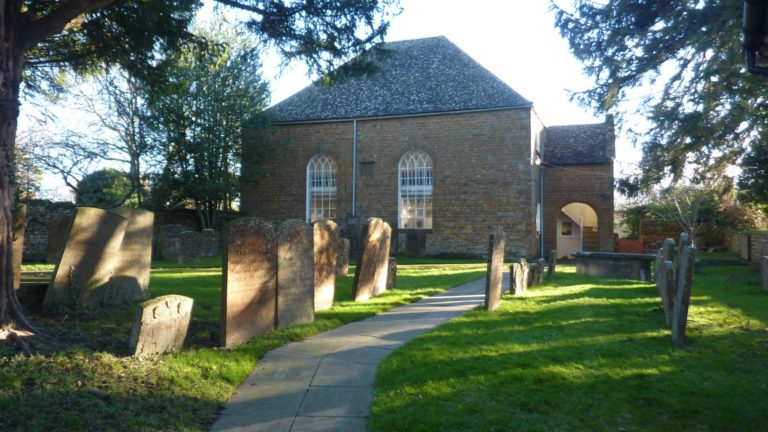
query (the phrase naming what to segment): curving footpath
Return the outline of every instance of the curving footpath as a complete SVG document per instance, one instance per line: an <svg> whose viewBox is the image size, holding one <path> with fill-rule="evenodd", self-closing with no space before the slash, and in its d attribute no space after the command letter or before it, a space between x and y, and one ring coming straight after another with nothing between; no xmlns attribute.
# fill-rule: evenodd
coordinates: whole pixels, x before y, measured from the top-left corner
<svg viewBox="0 0 768 432"><path fill-rule="evenodd" d="M367 420L374 393L374 383L377 367L383 358L418 335L428 331L470 310L483 303L485 278L483 278L411 304L393 309L362 321L354 322L268 352L253 372L240 386L218 417L212 428L211 432L250 432L261 431L278 432L323 431L346 432L363 432L367 430Z"/></svg>

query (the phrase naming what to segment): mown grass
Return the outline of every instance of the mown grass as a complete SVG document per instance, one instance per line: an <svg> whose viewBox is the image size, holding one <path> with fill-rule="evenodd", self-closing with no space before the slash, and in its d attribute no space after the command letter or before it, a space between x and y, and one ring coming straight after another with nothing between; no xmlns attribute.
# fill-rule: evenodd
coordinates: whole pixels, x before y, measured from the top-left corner
<svg viewBox="0 0 768 432"><path fill-rule="evenodd" d="M759 287L756 271L750 266L706 267L695 274L688 333L690 343L687 348L673 347L654 286L643 283L595 278L573 274L573 267L558 267L558 274L523 297L505 297L502 307L493 313L477 310L421 336L386 358L378 369L376 394L369 424L371 431L572 431L591 430L634 431L685 431L766 430L765 415L768 409L768 297Z"/></svg>
<svg viewBox="0 0 768 432"><path fill-rule="evenodd" d="M0 431L70 431L77 430L110 431L206 431L211 424L218 409L250 372L265 353L280 346L427 296L483 276L486 267L483 263L401 265L398 270L398 287L366 302L352 302L352 275L338 279L335 308L318 314L314 323L278 330L231 350L216 348L219 338L220 290L221 270L206 264L184 270L162 262L152 266L151 295L182 294L195 298L193 320L185 351L142 359L127 357L127 339L134 308L127 308L100 315L47 316L40 311L29 311L35 321L64 340L79 344L80 348L49 355L36 355L28 359L14 353L10 345L0 345Z"/></svg>

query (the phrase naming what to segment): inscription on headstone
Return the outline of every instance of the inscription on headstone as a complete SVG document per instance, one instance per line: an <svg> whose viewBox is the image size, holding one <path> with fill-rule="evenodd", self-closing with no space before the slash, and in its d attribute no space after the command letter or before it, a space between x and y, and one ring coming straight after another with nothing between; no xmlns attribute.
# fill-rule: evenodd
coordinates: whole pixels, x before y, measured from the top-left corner
<svg viewBox="0 0 768 432"><path fill-rule="evenodd" d="M112 304L113 288L110 280L120 255L120 248L127 226L127 220L121 216L100 209L82 207L77 209L74 218L63 254L54 271L54 275L44 298L43 306L47 308L64 308L76 310L104 307Z"/></svg>
<svg viewBox="0 0 768 432"><path fill-rule="evenodd" d="M134 356L139 357L154 354L161 354L169 351L181 349L188 331L194 299L178 295L167 295L146 301L138 306L132 327L129 345Z"/></svg>
<svg viewBox="0 0 768 432"><path fill-rule="evenodd" d="M124 237L120 247L120 253L117 261L112 280L113 288L113 302L118 303L142 300L148 298L152 252L152 244L154 217L154 212L141 209L121 207L109 210L109 211L123 217L128 221Z"/></svg>
<svg viewBox="0 0 768 432"><path fill-rule="evenodd" d="M221 344L228 348L246 342L255 336L264 334L273 329L275 322L277 271L277 249L276 238L273 226L269 222L256 218L249 217L233 220L224 229L224 246L221 321Z"/></svg>
<svg viewBox="0 0 768 432"><path fill-rule="evenodd" d="M339 240L339 230L338 226L335 222L328 220L321 220L314 223L313 227L314 237L313 241L314 249L314 305L315 311L325 310L331 308L333 304L335 288Z"/></svg>
<svg viewBox="0 0 768 432"><path fill-rule="evenodd" d="M681 245L681 252L679 268L677 278L677 283L675 297L672 328L672 342L682 345L687 344L686 333L688 313L690 303L692 276L695 259L695 248Z"/></svg>
<svg viewBox="0 0 768 432"><path fill-rule="evenodd" d="M158 244L160 257L162 260L177 261L179 256L179 242L178 238L181 233L189 230L188 228L181 225L173 224L159 226L159 239Z"/></svg>
<svg viewBox="0 0 768 432"><path fill-rule="evenodd" d="M313 228L301 220L289 219L280 224L277 235L277 306L276 325L279 329L298 324L312 322L314 318L314 280L313 257Z"/></svg>
<svg viewBox="0 0 768 432"><path fill-rule="evenodd" d="M349 239L345 238L340 238L338 247L338 251L336 269L336 273L337 277L346 277L348 274L349 263L350 247L350 243Z"/></svg>
<svg viewBox="0 0 768 432"><path fill-rule="evenodd" d="M391 231L388 225L381 218L369 218L367 222L362 229L360 253L357 263L353 285L353 294L355 301L364 301L386 289L386 278L388 258L389 241L388 236ZM382 282L384 286L377 286Z"/></svg>
<svg viewBox="0 0 768 432"><path fill-rule="evenodd" d="M487 311L492 311L498 308L501 303L503 266L505 242L503 229L500 227L496 227L489 237L489 252L485 291L485 300L484 305Z"/></svg>
<svg viewBox="0 0 768 432"><path fill-rule="evenodd" d="M13 285L15 290L20 289L21 275L21 269L25 231L25 227L27 207L25 204L20 204L15 208L12 232L13 273Z"/></svg>
<svg viewBox="0 0 768 432"><path fill-rule="evenodd" d="M66 215L56 214L51 216L48 226L47 255L47 262L54 264L58 263L64 250L67 241L67 237L73 220L73 215Z"/></svg>
<svg viewBox="0 0 768 432"><path fill-rule="evenodd" d="M179 250L178 251L178 264L191 264L198 263L201 258L201 234L195 231L185 231L179 234L178 239Z"/></svg>

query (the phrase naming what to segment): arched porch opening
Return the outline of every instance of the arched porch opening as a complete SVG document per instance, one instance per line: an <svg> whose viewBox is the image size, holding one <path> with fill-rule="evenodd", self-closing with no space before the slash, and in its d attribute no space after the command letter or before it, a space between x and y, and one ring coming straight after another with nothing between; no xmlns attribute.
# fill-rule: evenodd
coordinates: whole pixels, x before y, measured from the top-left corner
<svg viewBox="0 0 768 432"><path fill-rule="evenodd" d="M588 251L599 251L599 240L598 219L596 211L589 205L579 202L573 202L561 208L557 216L557 223L556 227L557 231L557 254L558 258L572 258L573 252Z"/></svg>

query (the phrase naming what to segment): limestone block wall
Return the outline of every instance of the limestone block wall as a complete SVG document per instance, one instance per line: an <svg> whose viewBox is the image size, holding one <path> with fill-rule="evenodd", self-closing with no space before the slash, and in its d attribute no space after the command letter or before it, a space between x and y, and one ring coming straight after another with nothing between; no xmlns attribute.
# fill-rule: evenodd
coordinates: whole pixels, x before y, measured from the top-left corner
<svg viewBox="0 0 768 432"><path fill-rule="evenodd" d="M244 177L258 177L257 184L242 184L242 208L247 214L271 219L306 218L306 165L315 154L323 153L335 158L337 165L337 218L352 216L352 171L356 163L356 217L381 217L393 227L397 226L398 184L398 164L401 157L411 151L423 151L431 157L433 164L433 227L427 235L425 254L460 253L487 254L487 237L493 226L502 226L506 234L507 253L513 255L529 255L536 252L535 207L531 208L534 172L531 168L531 110L527 108L494 111L357 120L357 158L353 161L354 125L352 121L285 125L276 125L271 138L278 148L274 158L262 167L243 166ZM256 175L263 168L264 177Z"/></svg>

